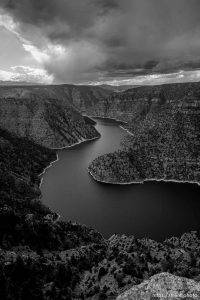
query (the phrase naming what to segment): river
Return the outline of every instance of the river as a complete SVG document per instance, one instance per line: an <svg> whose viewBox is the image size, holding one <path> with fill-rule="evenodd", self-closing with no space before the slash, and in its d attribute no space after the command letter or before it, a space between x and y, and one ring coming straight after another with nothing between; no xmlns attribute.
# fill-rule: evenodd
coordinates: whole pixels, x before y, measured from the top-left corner
<svg viewBox="0 0 200 300"><path fill-rule="evenodd" d="M61 215L63 220L70 220L91 226L99 231L106 237L108 237L115 233L121 234L134 235L138 237L149 237L157 240L161 240L171 236L178 236L187 231L199 229L200 221L199 215L200 209L200 187L193 184L154 182L148 182L142 185L141 184L121 186L117 186L98 183L91 178L87 171L87 167L92 160L99 155L115 151L119 148L121 139L128 133L121 128L118 123L110 120L99 120L98 118L96 128L101 134L101 138L80 144L68 149L58 151L59 160L50 167L43 176L43 182L41 187L43 203Z"/></svg>

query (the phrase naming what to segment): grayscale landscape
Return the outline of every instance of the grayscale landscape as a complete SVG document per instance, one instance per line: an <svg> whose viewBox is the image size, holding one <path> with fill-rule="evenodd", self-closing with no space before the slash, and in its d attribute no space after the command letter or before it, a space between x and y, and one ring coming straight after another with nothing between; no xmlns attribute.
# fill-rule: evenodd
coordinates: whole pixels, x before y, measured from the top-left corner
<svg viewBox="0 0 200 300"><path fill-rule="evenodd" d="M0 54L0 300L71 300L88 299L95 300L112 299L125 300L200 299L200 143L200 46L199 39L200 27L199 14L200 4L198 0L177 0L173 1L161 0L83 0L34 0L1 0L0 5L0 35L1 39Z"/></svg>

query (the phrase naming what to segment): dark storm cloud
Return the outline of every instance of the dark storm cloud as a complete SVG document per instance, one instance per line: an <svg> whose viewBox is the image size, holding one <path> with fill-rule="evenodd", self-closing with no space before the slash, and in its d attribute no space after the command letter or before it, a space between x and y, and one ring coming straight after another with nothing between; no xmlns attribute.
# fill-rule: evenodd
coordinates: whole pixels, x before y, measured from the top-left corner
<svg viewBox="0 0 200 300"><path fill-rule="evenodd" d="M75 35L79 36L82 31L91 26L92 26L96 17L95 7L91 0L86 0L82 1L76 0L69 1L69 0L63 1L65 0L3 0L1 7L10 13L16 20L21 22L22 26L31 24L43 28L45 34L59 37L59 34L61 34L61 39L66 33L66 37ZM63 25L65 31L64 33L61 25L59 28L59 24Z"/></svg>
<svg viewBox="0 0 200 300"><path fill-rule="evenodd" d="M58 81L78 81L92 79L96 80L102 74L124 74L132 76L144 74L171 72L178 70L200 68L200 0L194 0L71 0L1 0L0 6L18 22L20 22L21 32L30 35L34 27L38 28L42 35L54 44L60 44L66 49L66 53L45 62L45 66L49 72L53 74ZM41 47L40 43L35 39L36 46Z"/></svg>

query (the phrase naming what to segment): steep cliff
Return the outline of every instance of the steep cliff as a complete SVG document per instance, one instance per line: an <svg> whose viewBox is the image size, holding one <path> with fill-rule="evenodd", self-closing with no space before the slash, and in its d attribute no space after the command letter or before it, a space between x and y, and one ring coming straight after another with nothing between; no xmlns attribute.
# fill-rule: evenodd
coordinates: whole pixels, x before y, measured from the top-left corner
<svg viewBox="0 0 200 300"><path fill-rule="evenodd" d="M112 93L112 91L110 90L105 89L100 86L91 86L71 85L62 85L64 86L59 86L67 97L70 102L71 103L83 113L87 113L100 102L103 101L109 97Z"/></svg>
<svg viewBox="0 0 200 300"><path fill-rule="evenodd" d="M54 148L58 148L71 145L84 140L98 137L99 135L93 126L85 119L81 115L78 110L83 110L91 100L94 104L99 94L98 89L93 91L92 88L83 87L65 86L32 86L30 87L0 87L0 127L1 127L15 133L21 137L25 137L47 147Z"/></svg>

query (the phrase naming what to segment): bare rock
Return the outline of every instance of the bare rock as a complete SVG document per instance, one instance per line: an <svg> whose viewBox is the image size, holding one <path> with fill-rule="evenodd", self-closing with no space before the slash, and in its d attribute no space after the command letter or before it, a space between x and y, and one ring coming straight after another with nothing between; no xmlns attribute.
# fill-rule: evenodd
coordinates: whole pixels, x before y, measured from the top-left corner
<svg viewBox="0 0 200 300"><path fill-rule="evenodd" d="M145 281L139 285L133 287L119 296L118 295L117 300L156 300L160 299L175 300L185 299L189 300L196 299L200 299L200 283L190 279L180 277L167 273L161 273L151 277L150 279Z"/></svg>

